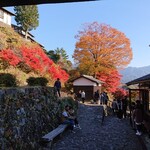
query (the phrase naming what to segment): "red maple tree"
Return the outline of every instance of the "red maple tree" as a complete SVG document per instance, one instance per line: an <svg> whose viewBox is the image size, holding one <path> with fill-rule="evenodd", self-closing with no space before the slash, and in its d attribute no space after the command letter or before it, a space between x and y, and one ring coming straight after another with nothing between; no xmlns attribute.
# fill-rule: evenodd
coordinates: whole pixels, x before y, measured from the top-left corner
<svg viewBox="0 0 150 150"><path fill-rule="evenodd" d="M10 65L17 67L18 64L19 66L19 62L23 67L23 65L30 69L30 70L34 71L40 75L44 76L43 75L48 73L50 78L54 79L59 78L64 82L68 79L69 75L52 61L44 52L40 47L36 46L29 47L23 46L20 48L20 52L17 52L17 55L13 50L9 49L1 50L0 53L0 58L1 60L6 62Z"/></svg>
<svg viewBox="0 0 150 150"><path fill-rule="evenodd" d="M109 92L111 92L111 93L116 91L116 90L120 84L120 82L121 76L117 70L113 69L114 70L111 70L107 72L102 72L98 74L99 79L104 82L103 87L103 88Z"/></svg>

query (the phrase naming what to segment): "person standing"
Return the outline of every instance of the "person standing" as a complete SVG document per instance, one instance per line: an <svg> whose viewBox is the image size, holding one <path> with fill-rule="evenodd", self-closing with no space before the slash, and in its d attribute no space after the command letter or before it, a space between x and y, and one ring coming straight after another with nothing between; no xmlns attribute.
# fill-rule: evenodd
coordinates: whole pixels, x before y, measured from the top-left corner
<svg viewBox="0 0 150 150"><path fill-rule="evenodd" d="M103 105L104 101L104 96L103 91L102 94L101 92L99 96L100 104L101 105Z"/></svg>
<svg viewBox="0 0 150 150"><path fill-rule="evenodd" d="M127 110L128 102L127 97L126 95L124 99L122 99L122 105L123 117L126 118L127 114Z"/></svg>
<svg viewBox="0 0 150 150"><path fill-rule="evenodd" d="M112 108L113 115L116 115L117 106L117 102L116 99L114 99L111 106Z"/></svg>
<svg viewBox="0 0 150 150"><path fill-rule="evenodd" d="M142 128L143 116L143 110L142 105L140 100L137 100L136 103L135 110L134 108L133 114L133 118L135 122L137 133L136 131L136 135L141 135L142 134L141 130L142 132Z"/></svg>
<svg viewBox="0 0 150 150"><path fill-rule="evenodd" d="M85 101L85 94L84 90L82 90L81 95L82 103L86 102Z"/></svg>
<svg viewBox="0 0 150 150"><path fill-rule="evenodd" d="M104 95L103 99L104 97L103 106L105 114L105 116L108 116L108 110L107 106L109 99L109 98L106 92L103 92L103 97Z"/></svg>
<svg viewBox="0 0 150 150"><path fill-rule="evenodd" d="M79 103L81 100L81 89L77 94L77 99Z"/></svg>
<svg viewBox="0 0 150 150"><path fill-rule="evenodd" d="M94 94L94 103L97 103L99 99L99 90L97 90Z"/></svg>
<svg viewBox="0 0 150 150"><path fill-rule="evenodd" d="M123 115L122 110L122 100L118 98L117 101L117 117L120 119L122 119Z"/></svg>
<svg viewBox="0 0 150 150"><path fill-rule="evenodd" d="M61 88L61 83L59 78L58 77L54 84L54 88L55 88L57 93L60 98L61 96L60 92Z"/></svg>

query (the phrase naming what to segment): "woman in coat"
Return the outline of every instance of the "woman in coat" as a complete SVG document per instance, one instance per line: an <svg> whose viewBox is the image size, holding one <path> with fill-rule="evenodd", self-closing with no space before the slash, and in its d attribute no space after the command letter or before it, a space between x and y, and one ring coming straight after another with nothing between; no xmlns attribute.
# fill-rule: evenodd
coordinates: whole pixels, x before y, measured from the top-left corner
<svg viewBox="0 0 150 150"><path fill-rule="evenodd" d="M137 129L136 135L141 135L142 134L141 130L143 121L143 110L142 105L140 100L137 100L136 103L135 109L133 111L133 118L135 122L136 126L136 131Z"/></svg>

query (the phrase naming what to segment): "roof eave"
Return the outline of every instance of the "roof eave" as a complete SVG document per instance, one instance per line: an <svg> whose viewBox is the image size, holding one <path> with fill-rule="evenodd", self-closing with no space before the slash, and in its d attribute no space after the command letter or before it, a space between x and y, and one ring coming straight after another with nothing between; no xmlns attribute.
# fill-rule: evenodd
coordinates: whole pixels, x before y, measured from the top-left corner
<svg viewBox="0 0 150 150"><path fill-rule="evenodd" d="M6 12L12 16L14 16L16 15L7 10L1 7L0 6L0 10L1 9ZM0 5L1 6L1 3Z"/></svg>
<svg viewBox="0 0 150 150"><path fill-rule="evenodd" d="M95 0L31 0L33 1L29 0L18 0L20 1L16 0L11 0L13 1L7 0L1 0L0 3L0 7L16 6L28 5L32 5L45 4L52 3L50 4L59 3L64 3L77 2L92 1L97 1Z"/></svg>

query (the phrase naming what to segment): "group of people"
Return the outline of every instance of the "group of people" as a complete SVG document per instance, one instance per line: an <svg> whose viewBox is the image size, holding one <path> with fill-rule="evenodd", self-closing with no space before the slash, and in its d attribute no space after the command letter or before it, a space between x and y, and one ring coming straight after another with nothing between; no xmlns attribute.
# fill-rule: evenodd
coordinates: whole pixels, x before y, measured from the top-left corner
<svg viewBox="0 0 150 150"><path fill-rule="evenodd" d="M72 106L66 105L62 113L61 119L61 123L64 124L68 124L70 129L71 129L72 132L75 132L73 130L76 128L81 129L81 128L78 121L77 116L76 117L75 112Z"/></svg>
<svg viewBox="0 0 150 150"><path fill-rule="evenodd" d="M83 104L85 101L85 91L84 90L80 90L77 94L76 96L78 101L82 101Z"/></svg>
<svg viewBox="0 0 150 150"><path fill-rule="evenodd" d="M139 100L135 101L137 102L132 102L130 106L131 116L131 121L133 129L137 130L136 131L136 135L141 135L142 133L142 126L144 122L144 116L143 105L141 101ZM127 97L122 98L124 99L116 99L118 100L114 99L114 101L112 102L112 106L113 114L115 115L120 119L128 117L127 116L127 107L129 106L128 103Z"/></svg>
<svg viewBox="0 0 150 150"><path fill-rule="evenodd" d="M112 105L112 110L114 115L118 115L116 116L120 119L125 118L127 117L127 113L128 101L126 95L125 97L121 99L122 98L115 99L113 100Z"/></svg>
<svg viewBox="0 0 150 150"><path fill-rule="evenodd" d="M98 90L94 92L94 96L93 97L94 103L98 103L98 100L100 104L103 105L107 105L109 100L109 98L107 94L108 93L104 91L104 92L99 93L99 90Z"/></svg>
<svg viewBox="0 0 150 150"><path fill-rule="evenodd" d="M136 129L136 135L141 135L142 133L142 124L144 123L144 119L143 106L140 100L135 101L137 102L132 102L130 106L131 116L131 120L133 128ZM111 106L113 114L117 116L120 119L125 118L127 117L127 113L128 101L126 96L123 98L114 99ZM74 128L80 128L76 115L75 115L73 107L66 105L62 114L62 123L67 124L68 124L71 130L73 131ZM107 106L109 99L109 98L106 92L105 91L100 93L99 94L99 90L98 90L94 93L93 97L94 103L98 103L101 105L103 105L105 114L107 117ZM61 87L61 83L59 78L58 77L54 84L55 94L57 94L58 97L61 97L61 92L60 94ZM80 90L76 96L77 100L82 102L83 104L85 101L85 92L84 90Z"/></svg>
<svg viewBox="0 0 150 150"><path fill-rule="evenodd" d="M131 120L133 129L136 129L136 135L141 135L142 133L142 126L144 122L144 112L143 105L140 100L135 101L137 102L132 102L131 109L130 107L131 111Z"/></svg>

